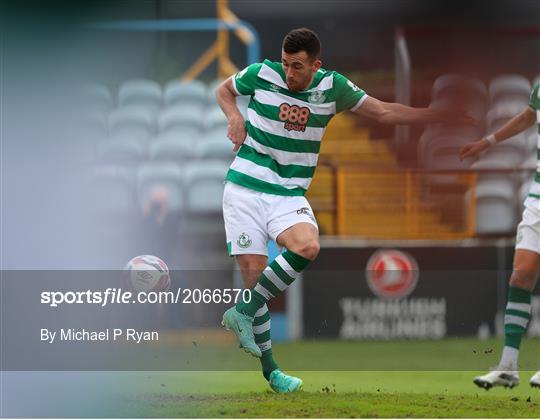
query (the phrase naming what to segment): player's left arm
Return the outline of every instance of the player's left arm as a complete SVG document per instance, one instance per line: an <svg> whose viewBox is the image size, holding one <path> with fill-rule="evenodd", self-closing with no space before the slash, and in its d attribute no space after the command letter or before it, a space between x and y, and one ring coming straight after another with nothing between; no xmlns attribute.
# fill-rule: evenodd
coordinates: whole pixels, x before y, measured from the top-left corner
<svg viewBox="0 0 540 420"><path fill-rule="evenodd" d="M416 108L397 103L384 102L372 97L367 97L359 107L354 112L365 117L372 119L384 124L403 125L423 123L445 123L468 124L475 124L475 120L471 117L466 115L446 110L441 110L429 108Z"/></svg>

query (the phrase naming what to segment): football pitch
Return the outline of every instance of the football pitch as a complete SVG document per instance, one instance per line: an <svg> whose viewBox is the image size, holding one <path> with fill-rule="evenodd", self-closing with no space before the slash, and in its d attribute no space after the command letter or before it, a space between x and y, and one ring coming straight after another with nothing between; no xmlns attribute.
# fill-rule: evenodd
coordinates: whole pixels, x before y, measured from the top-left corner
<svg viewBox="0 0 540 420"><path fill-rule="evenodd" d="M521 385L511 390L498 388L486 391L473 386L472 378L497 363L500 346L499 340L478 341L474 339L448 339L443 341L401 342L354 342L316 341L274 345L275 353L283 369L302 378L304 382L303 391L294 394L280 395L271 392L259 371L124 372L117 376L120 392L113 411L107 414L117 417L221 417L225 418L288 417L348 418L353 417L473 417L540 418L540 389L532 389L527 382L535 370L540 369L540 340L526 340L523 346L521 365ZM256 361L235 348L236 353L230 357L244 359L249 369L257 369ZM319 365L319 370L289 370L288 366L296 367ZM358 366L373 366L373 369L358 370Z"/></svg>

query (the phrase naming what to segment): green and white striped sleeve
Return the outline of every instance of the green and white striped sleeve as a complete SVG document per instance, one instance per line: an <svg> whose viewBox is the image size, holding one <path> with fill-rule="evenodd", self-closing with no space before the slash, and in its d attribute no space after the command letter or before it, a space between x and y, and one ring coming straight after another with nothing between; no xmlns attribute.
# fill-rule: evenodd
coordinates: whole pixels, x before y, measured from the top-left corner
<svg viewBox="0 0 540 420"><path fill-rule="evenodd" d="M254 63L245 68L241 71L232 76L231 80L234 88L237 94L241 96L244 95L254 95L257 80L257 76L261 68L262 63Z"/></svg>
<svg viewBox="0 0 540 420"><path fill-rule="evenodd" d="M365 92L344 76L334 71L334 84L336 91L336 114L345 110L355 111L359 107L368 96Z"/></svg>

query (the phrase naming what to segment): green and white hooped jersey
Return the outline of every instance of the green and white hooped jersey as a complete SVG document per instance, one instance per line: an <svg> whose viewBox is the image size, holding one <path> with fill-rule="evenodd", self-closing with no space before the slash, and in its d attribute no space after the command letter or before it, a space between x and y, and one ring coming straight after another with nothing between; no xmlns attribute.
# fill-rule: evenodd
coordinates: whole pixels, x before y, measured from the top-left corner
<svg viewBox="0 0 540 420"><path fill-rule="evenodd" d="M536 111L537 121L537 167L535 177L530 189L529 193L529 197L540 199L540 83L537 83L532 92L530 97L529 106Z"/></svg>
<svg viewBox="0 0 540 420"><path fill-rule="evenodd" d="M360 106L367 97L366 93L342 75L333 71L318 70L312 83L307 90L300 92L292 92L288 90L281 63L266 60L262 63L252 64L232 77L234 88L239 95L250 95L246 124L247 136L227 174L226 180L256 191L277 195L292 196L303 196L310 185L317 163L322 138L326 127L334 115L345 110L354 110Z"/></svg>

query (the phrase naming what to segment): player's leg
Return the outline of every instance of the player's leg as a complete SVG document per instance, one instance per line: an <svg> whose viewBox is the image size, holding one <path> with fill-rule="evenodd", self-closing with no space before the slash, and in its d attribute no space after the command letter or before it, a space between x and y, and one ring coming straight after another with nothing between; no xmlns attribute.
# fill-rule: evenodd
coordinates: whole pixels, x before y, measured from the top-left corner
<svg viewBox="0 0 540 420"><path fill-rule="evenodd" d="M279 368L273 357L271 339L271 320L270 313L266 304L255 313L253 324L253 329L255 342L261 351L262 355L260 359L263 375L268 381L270 378L270 374L275 370ZM267 265L268 258L266 256L245 254L236 256L236 260L240 268L245 288L251 289L255 286L260 275Z"/></svg>
<svg viewBox="0 0 540 420"><path fill-rule="evenodd" d="M474 378L474 383L482 388L489 389L494 386L512 387L519 384L518 363L520 345L531 315L531 294L536 284L540 269L540 214L538 207L537 200L528 197L523 214L522 220L517 229L516 248L512 273L509 285L508 298L504 319L505 341L501 359L497 368L485 375Z"/></svg>
<svg viewBox="0 0 540 420"><path fill-rule="evenodd" d="M515 255L513 272L510 281L508 297L508 302L506 307L504 323L505 333L505 344L500 365L507 366L517 369L518 365L519 349L529 321L531 317L531 294L536 285L537 280L540 273L540 254L526 249L517 249Z"/></svg>
<svg viewBox="0 0 540 420"><path fill-rule="evenodd" d="M264 205L261 201L261 194L234 184L227 183L224 190L223 201L223 208L228 254L237 258L244 256L240 259L242 275L248 282L253 283L260 272L266 266L267 256L267 242L268 238ZM241 348L253 356L261 357L262 353L255 341L253 329L254 315L248 316L237 311L234 306L224 313L222 324L227 329L233 331L239 340Z"/></svg>
<svg viewBox="0 0 540 420"><path fill-rule="evenodd" d="M318 229L311 223L301 222L288 227L277 236L276 240L279 245L286 248L286 251L281 254L269 265L263 271L251 293L251 301L239 302L236 306L238 311L251 317L264 305L271 299L277 296L287 289L317 255L319 251Z"/></svg>
<svg viewBox="0 0 540 420"><path fill-rule="evenodd" d="M487 374L474 379L475 384L486 389L496 386L512 387L519 384L518 364L520 345L531 316L531 294L536 284L540 269L540 254L527 249L516 249L513 271L510 281L507 304L504 319L505 341L501 359L497 368Z"/></svg>

